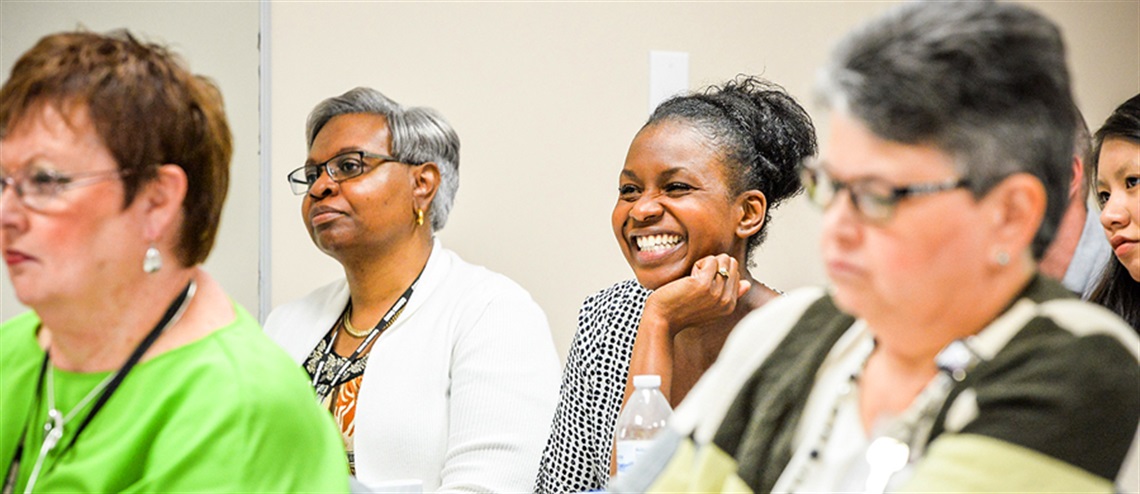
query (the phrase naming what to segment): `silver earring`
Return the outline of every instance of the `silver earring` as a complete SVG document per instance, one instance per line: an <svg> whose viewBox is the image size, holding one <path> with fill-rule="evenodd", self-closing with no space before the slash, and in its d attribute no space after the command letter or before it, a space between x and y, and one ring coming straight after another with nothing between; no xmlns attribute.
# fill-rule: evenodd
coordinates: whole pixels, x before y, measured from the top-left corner
<svg viewBox="0 0 1140 494"><path fill-rule="evenodd" d="M1010 256L1008 252L1004 251L998 251L995 256L995 260L999 266L1007 266L1010 262Z"/></svg>
<svg viewBox="0 0 1140 494"><path fill-rule="evenodd" d="M155 273L161 269L163 261L160 253L153 243L152 243L145 253L143 268L144 272L148 273Z"/></svg>

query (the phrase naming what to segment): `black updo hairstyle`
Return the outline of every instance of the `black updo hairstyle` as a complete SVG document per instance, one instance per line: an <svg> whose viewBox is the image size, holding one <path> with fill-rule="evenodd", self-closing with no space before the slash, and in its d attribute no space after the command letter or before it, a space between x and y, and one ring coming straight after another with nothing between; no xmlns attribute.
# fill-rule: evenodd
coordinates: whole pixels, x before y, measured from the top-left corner
<svg viewBox="0 0 1140 494"><path fill-rule="evenodd" d="M759 190L768 199L764 222L760 230L747 240L746 256L765 239L772 211L785 201L803 191L798 169L804 160L815 155L817 151L815 129L806 111L780 86L757 77L741 75L719 86L711 86L701 91L668 99L657 107L643 128L665 121L680 121L690 125L709 140L722 156L727 169L731 193L738 194L748 190Z"/></svg>

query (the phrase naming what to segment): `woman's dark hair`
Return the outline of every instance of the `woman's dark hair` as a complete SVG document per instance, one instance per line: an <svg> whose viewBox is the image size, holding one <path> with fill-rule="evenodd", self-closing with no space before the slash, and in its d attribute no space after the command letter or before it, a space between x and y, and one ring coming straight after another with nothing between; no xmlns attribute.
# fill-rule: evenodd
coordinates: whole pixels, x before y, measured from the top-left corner
<svg viewBox="0 0 1140 494"><path fill-rule="evenodd" d="M1130 274L1120 261L1113 256L1109 261L1089 300L1107 308L1121 317L1140 333L1140 283L1133 279Z"/></svg>
<svg viewBox="0 0 1140 494"><path fill-rule="evenodd" d="M746 251L749 255L765 238L772 211L784 201L802 191L798 168L804 160L816 154L817 149L815 129L807 113L782 87L760 78L742 75L719 86L711 86L700 92L673 97L657 107L643 128L665 121L680 121L691 125L715 146L725 161L732 192L738 194L747 190L760 190L768 200L763 227L747 241Z"/></svg>
<svg viewBox="0 0 1140 494"><path fill-rule="evenodd" d="M1090 301L1100 304L1119 315L1140 333L1140 281L1135 281L1119 260L1113 257L1097 284L1090 297ZM1140 94L1132 97L1115 109L1095 135L1094 149L1091 160L1094 174L1098 171L1100 151L1105 140L1109 138L1125 139L1140 146Z"/></svg>
<svg viewBox="0 0 1140 494"><path fill-rule="evenodd" d="M1109 138L1119 138L1128 140L1140 145L1140 94L1137 94L1118 106L1095 134L1093 152L1090 160L1094 173L1099 167L1099 154L1105 140Z"/></svg>

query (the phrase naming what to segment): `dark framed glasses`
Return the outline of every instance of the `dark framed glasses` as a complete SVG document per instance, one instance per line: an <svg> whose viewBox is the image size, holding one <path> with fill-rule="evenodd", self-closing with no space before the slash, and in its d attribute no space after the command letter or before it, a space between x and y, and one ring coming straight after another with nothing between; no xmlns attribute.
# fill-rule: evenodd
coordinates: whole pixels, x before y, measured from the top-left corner
<svg viewBox="0 0 1140 494"><path fill-rule="evenodd" d="M327 173L334 182L340 182L357 177L385 163L399 161L394 157L362 151L353 151L338 155L323 163L309 164L296 169L289 173L287 178L292 191L295 195L303 195L309 192L312 186L323 173ZM380 161L372 165L366 163L365 158Z"/></svg>
<svg viewBox="0 0 1140 494"><path fill-rule="evenodd" d="M874 223L884 223L892 218L899 202L907 198L929 195L969 186L969 180L959 178L936 182L911 184L906 186L895 186L879 179L867 179L848 182L835 180L818 165L801 167L801 179L810 200L823 210L829 207L841 191L847 190L855 210L864 218Z"/></svg>

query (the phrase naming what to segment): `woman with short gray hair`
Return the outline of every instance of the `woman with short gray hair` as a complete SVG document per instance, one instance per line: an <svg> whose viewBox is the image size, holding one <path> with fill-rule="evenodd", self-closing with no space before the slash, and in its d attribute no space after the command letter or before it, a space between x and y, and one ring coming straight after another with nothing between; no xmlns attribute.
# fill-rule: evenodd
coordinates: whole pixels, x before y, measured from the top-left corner
<svg viewBox="0 0 1140 494"><path fill-rule="evenodd" d="M675 413L650 465L610 489L615 492L1090 492L1135 491L1136 434L1140 413L1140 341L1132 329L1104 308L1075 299L1067 289L1037 272L1037 260L1054 234L1065 206L1071 166L1075 114L1060 32L1048 18L1018 3L966 2L907 2L846 37L823 72L822 89L830 111L829 140L821 160L802 171L807 194L823 211L821 249L831 286L794 291L748 316L735 329L717 360Z"/></svg>
<svg viewBox="0 0 1140 494"><path fill-rule="evenodd" d="M419 107L405 108L372 88L357 88L317 104L307 122L308 161L287 176L294 193L302 196L302 217L315 246L344 266L345 277L271 312L265 330L306 370L321 404L331 412L341 432L355 477L366 486L391 488L396 484L420 484L424 491L520 492L529 489L548 421L555 405L559 365L544 313L525 290L506 277L465 262L433 235L445 225L458 187L459 140L455 131L435 110Z"/></svg>
<svg viewBox="0 0 1140 494"><path fill-rule="evenodd" d="M434 109L426 107L416 107L404 108L381 93L371 88L359 87L349 91L338 97L326 99L313 110L308 119L306 127L307 144L311 147L321 129L333 118L339 115L351 113L372 113L386 118L391 136L393 157L401 163L419 163L434 162L439 168L440 181L435 197L431 203L430 225L433 232L441 230L445 225L454 202L459 183L459 137L448 122Z"/></svg>

